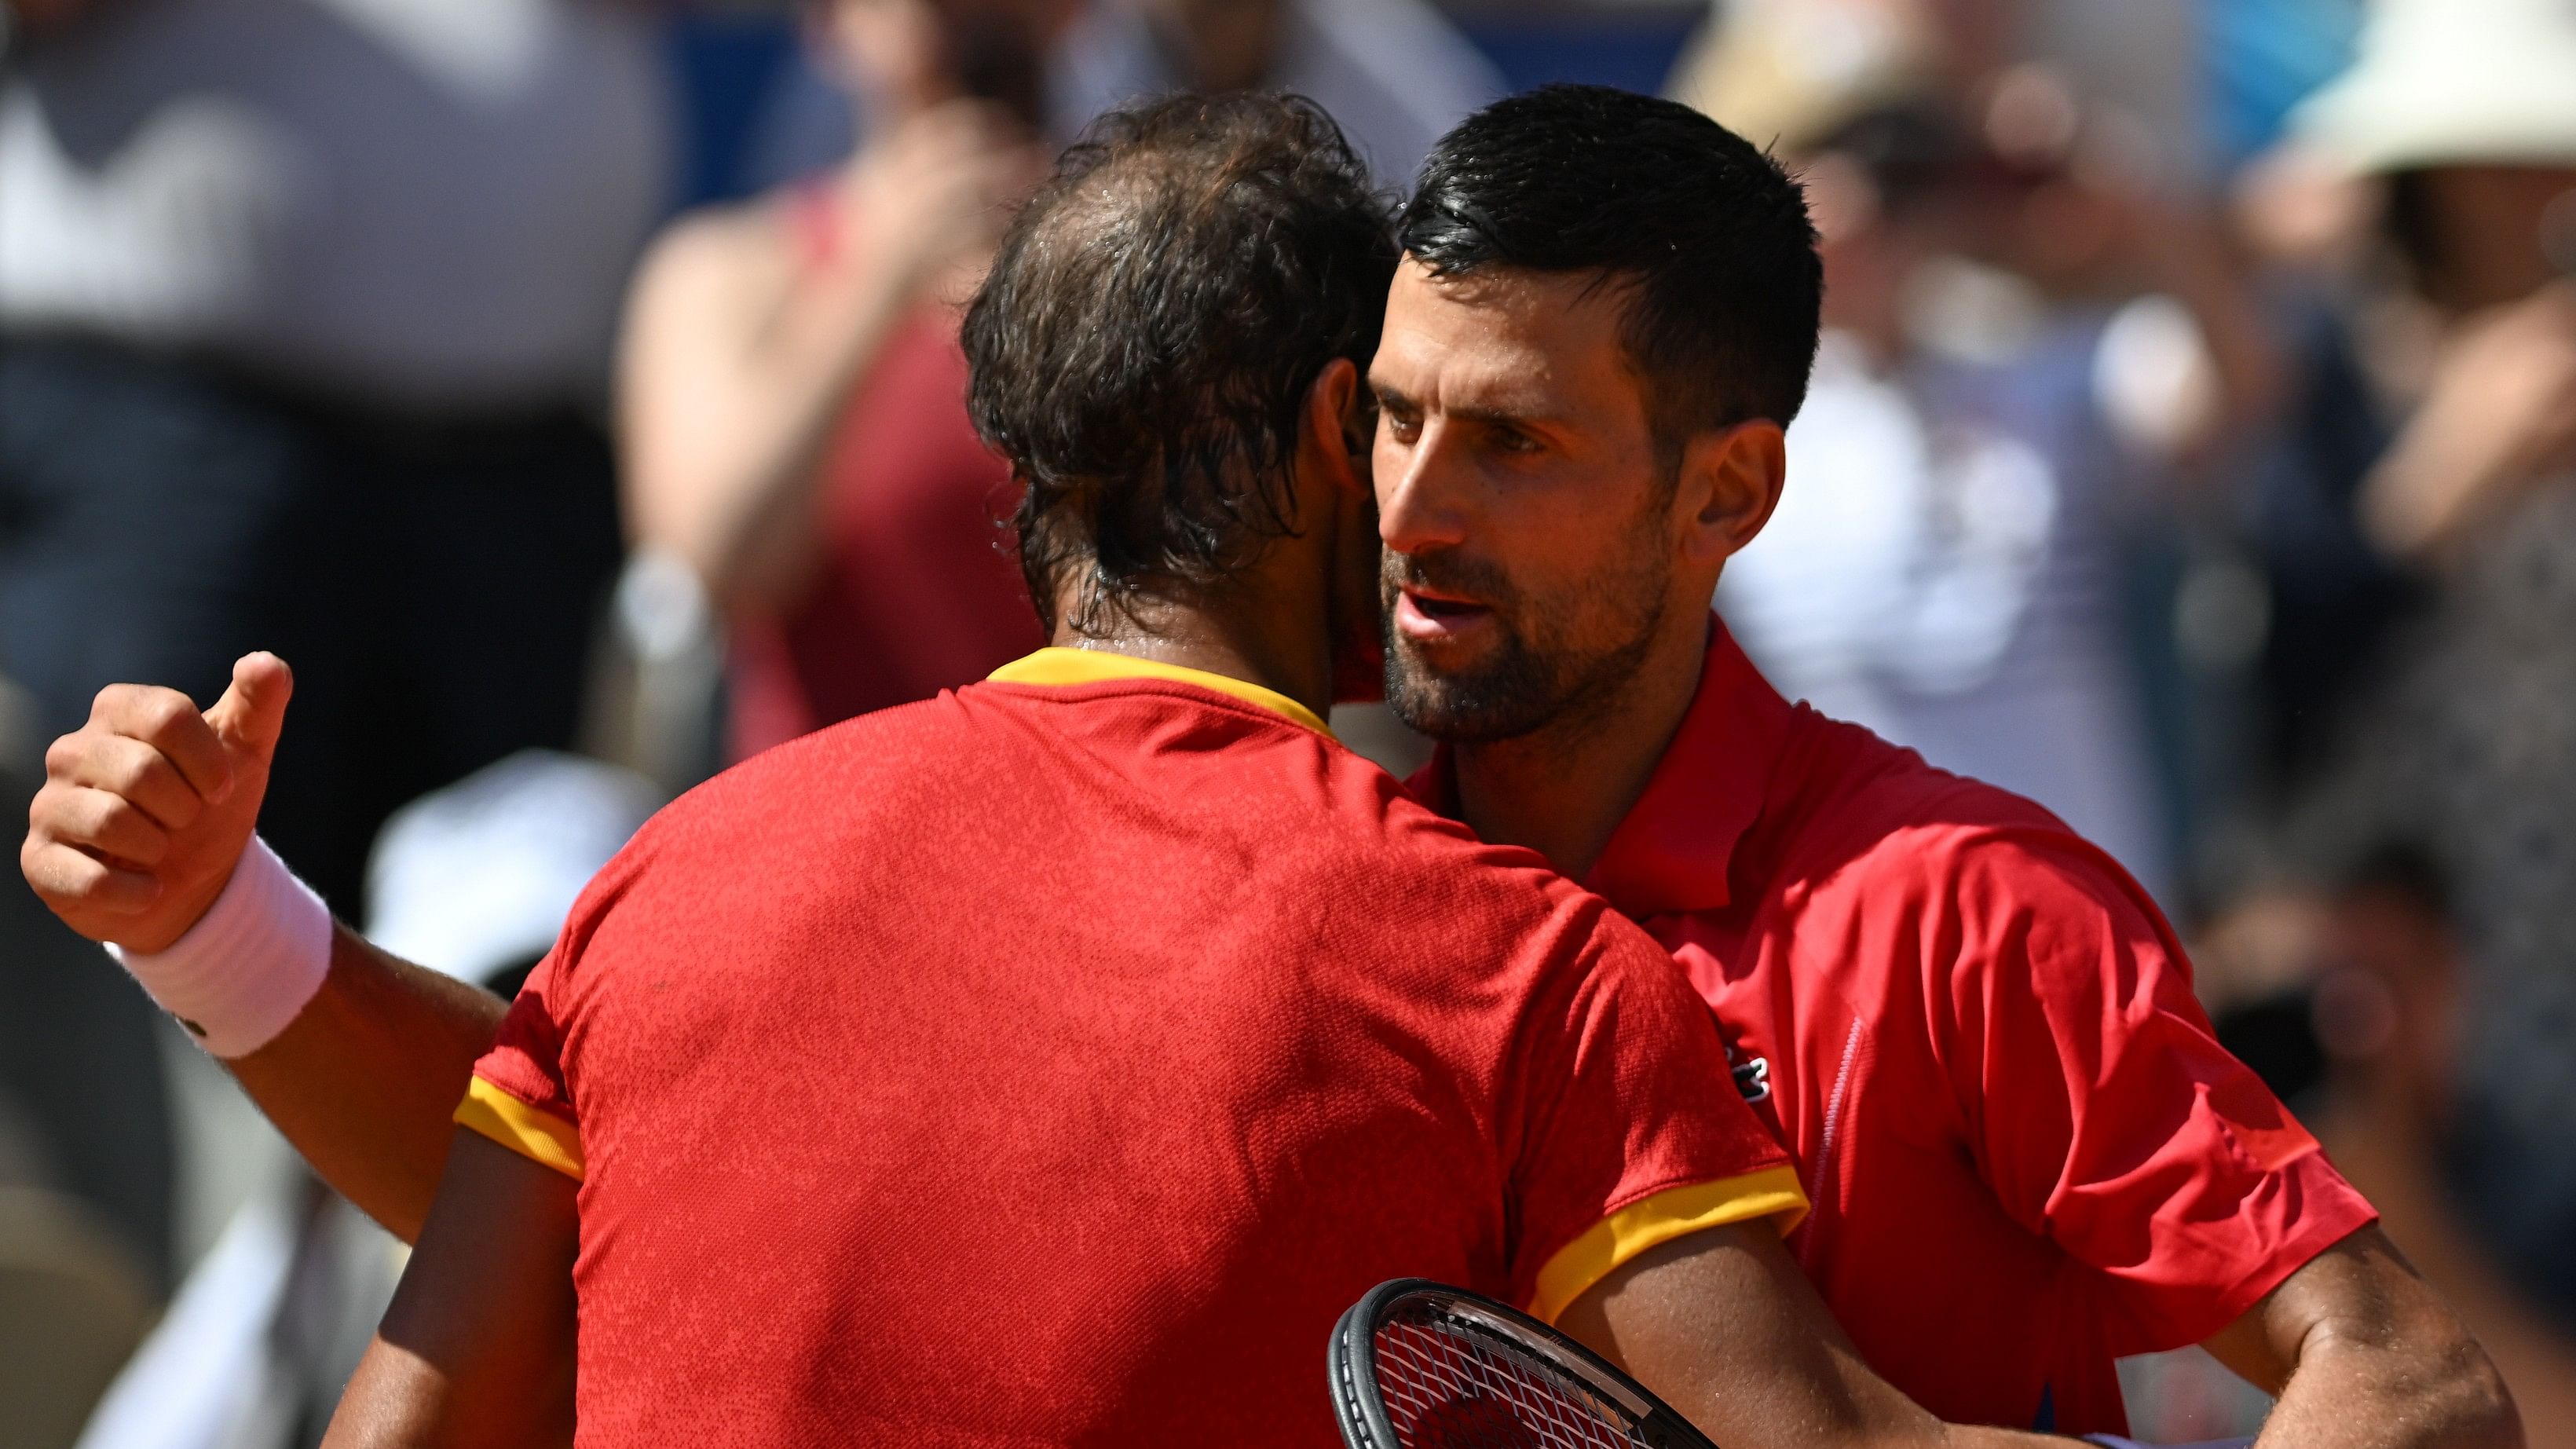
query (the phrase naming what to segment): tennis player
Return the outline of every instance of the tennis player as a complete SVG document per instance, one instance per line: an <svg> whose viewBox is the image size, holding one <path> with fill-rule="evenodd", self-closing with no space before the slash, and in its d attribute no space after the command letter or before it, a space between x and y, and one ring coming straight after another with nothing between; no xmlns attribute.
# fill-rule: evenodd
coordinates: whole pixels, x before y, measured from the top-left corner
<svg viewBox="0 0 2576 1449"><path fill-rule="evenodd" d="M1598 88L1552 88L1494 104L1440 142L1400 223L1403 260L1374 367L1390 701L1407 722L1447 742L1415 788L1489 840L1527 845L1643 923L1671 952L1721 1019L1741 1091L1782 1134L1816 1203L1791 1247L1875 1369L1946 1418L2074 1431L2123 1430L2115 1357L2199 1343L2278 1400L2262 1445L2518 1444L2510 1400L2481 1349L2375 1228L2375 1215L2259 1080L2215 1043L2173 932L2122 869L2040 809L1781 699L1707 608L1722 565L1760 530L1784 487L1783 428L1799 409L1817 342L1820 267L1798 187L1751 145L1680 105Z"/></svg>
<svg viewBox="0 0 2576 1449"><path fill-rule="evenodd" d="M452 1153L400 1292L330 1431L335 1444L683 1443L1325 1445L1336 1440L1319 1355L1335 1314L1380 1278L1415 1272L1484 1289L1564 1321L1732 1443L2002 1444L2020 1436L1947 1432L1859 1365L1778 1241L1805 1202L1783 1156L1733 1091L1706 1011L1652 943L1526 852L1481 845L1327 736L1336 666L1369 652L1377 564L1359 385L1396 255L1364 169L1320 111L1247 97L1151 106L1076 149L1010 232L966 329L976 419L1026 482L1021 551L1059 643L969 689L853 722L765 754L665 810L593 884L473 1071ZM209 821L242 836L284 703L275 661L252 661L197 734L165 696L103 705L130 726L60 753L48 818L96 824L69 862L31 845L31 875L85 865L142 881L116 935L148 940L205 885L172 854ZM128 960L224 1055L260 1031L216 974L318 928L271 857L251 855L175 950ZM410 991L408 971L342 943L342 1011Z"/></svg>

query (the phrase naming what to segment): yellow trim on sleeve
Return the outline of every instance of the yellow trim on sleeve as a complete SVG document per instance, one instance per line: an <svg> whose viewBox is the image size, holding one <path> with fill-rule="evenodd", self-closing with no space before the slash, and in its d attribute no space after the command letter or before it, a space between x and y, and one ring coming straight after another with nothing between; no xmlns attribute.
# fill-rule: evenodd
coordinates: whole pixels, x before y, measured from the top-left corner
<svg viewBox="0 0 2576 1449"><path fill-rule="evenodd" d="M453 1115L454 1122L580 1182L585 1176L584 1151L577 1126L523 1102L478 1075L471 1079L468 1093Z"/></svg>
<svg viewBox="0 0 2576 1449"><path fill-rule="evenodd" d="M1308 707L1271 689L1232 677L1152 659L1101 650L1050 646L995 670L988 678L993 682L1061 686L1140 678L1176 680L1227 694L1272 711L1325 736L1332 737L1331 727Z"/></svg>
<svg viewBox="0 0 2576 1449"><path fill-rule="evenodd" d="M1784 1164L1740 1176L1661 1191L1612 1213L1559 1250L1539 1271L1528 1313L1551 1324L1571 1303L1626 1262L1663 1243L1710 1228L1767 1217L1778 1217L1778 1230L1785 1235L1805 1217L1809 1204L1793 1168Z"/></svg>

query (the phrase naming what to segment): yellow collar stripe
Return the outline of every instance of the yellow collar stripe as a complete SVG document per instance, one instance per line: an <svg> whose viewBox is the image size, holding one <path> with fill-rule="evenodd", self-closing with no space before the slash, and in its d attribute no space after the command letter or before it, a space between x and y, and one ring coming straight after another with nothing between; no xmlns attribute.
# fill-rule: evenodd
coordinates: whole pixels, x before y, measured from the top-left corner
<svg viewBox="0 0 2576 1449"><path fill-rule="evenodd" d="M989 677L992 682L1049 686L1064 686L1143 678L1175 680L1226 694L1276 713L1330 738L1332 733L1326 722L1305 706L1271 689L1223 675L1133 655L1057 646L1045 648L994 671Z"/></svg>

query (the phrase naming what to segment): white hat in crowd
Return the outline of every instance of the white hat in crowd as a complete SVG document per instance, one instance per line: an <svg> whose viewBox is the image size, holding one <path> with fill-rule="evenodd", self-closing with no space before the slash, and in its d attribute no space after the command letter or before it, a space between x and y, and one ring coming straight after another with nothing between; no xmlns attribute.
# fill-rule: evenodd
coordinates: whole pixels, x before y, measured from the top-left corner
<svg viewBox="0 0 2576 1449"><path fill-rule="evenodd" d="M2479 164L2576 165L2576 0L2378 0L2363 32L2356 65L2300 107L2294 127L2361 172L2379 173L2442 165Z"/></svg>

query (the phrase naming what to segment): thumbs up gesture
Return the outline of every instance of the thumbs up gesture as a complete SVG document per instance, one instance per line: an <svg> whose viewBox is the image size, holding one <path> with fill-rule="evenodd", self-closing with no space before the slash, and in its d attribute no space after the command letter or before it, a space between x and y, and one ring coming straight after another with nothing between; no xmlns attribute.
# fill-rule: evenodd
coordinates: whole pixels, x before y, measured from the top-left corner
<svg viewBox="0 0 2576 1449"><path fill-rule="evenodd" d="M221 895L253 834L292 687L292 674L277 656L256 652L237 661L228 691L202 715L185 694L166 688L121 684L100 691L86 726L57 740L47 753L47 780L30 807L31 828L21 854L22 870L46 905L81 935L140 953L160 952L188 931Z"/></svg>

